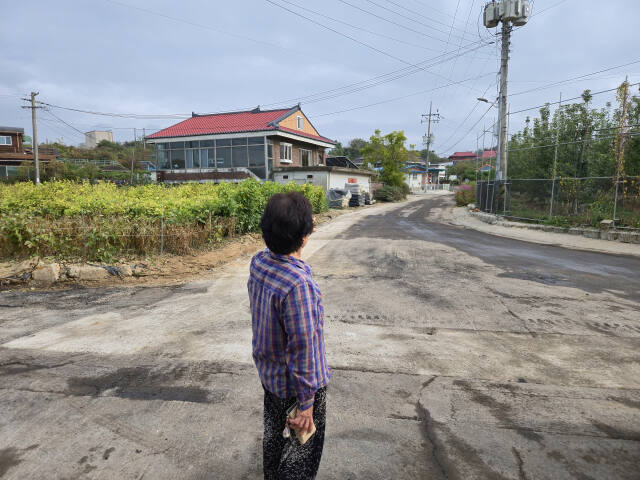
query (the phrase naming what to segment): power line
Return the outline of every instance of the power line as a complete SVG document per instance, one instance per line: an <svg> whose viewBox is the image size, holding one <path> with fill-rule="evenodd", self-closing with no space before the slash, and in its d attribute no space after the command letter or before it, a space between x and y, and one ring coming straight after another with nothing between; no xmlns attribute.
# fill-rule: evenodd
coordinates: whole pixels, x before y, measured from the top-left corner
<svg viewBox="0 0 640 480"><path fill-rule="evenodd" d="M410 17L402 14L394 10L384 6L372 0L366 0L367 2L376 6L384 10L392 13L400 17L408 20L436 31L447 35L447 32ZM454 28L454 24L452 23L450 31L448 35L451 36L451 32ZM460 38L464 40L464 36L454 35ZM455 15L454 17L454 23L455 21Z"/></svg>
<svg viewBox="0 0 640 480"><path fill-rule="evenodd" d="M309 21L321 27L339 35L353 41L354 42L388 57L409 65L413 65L412 63L376 47L365 42L363 42L349 35L339 31L333 28L292 10L271 0L265 0L269 3L293 14Z"/></svg>
<svg viewBox="0 0 640 480"><path fill-rule="evenodd" d="M508 114L513 115L519 113L532 110L541 108L546 106L555 105L561 102L556 101L554 102L548 102L544 104L515 111ZM590 92L590 95L593 96L613 91L616 91L619 87L614 88L600 91L596 92ZM574 100L580 99L583 97L581 96L571 98L567 99L563 99L563 103ZM640 82L637 83L629 84L630 88L632 86L640 85Z"/></svg>
<svg viewBox="0 0 640 480"><path fill-rule="evenodd" d="M300 9L327 19L373 35L388 39L400 43L425 50L435 52L437 50L426 47L422 45L416 44L400 39L367 29L321 13L317 11L309 9L298 4L285 0L279 0L282 2L296 7Z"/></svg>
<svg viewBox="0 0 640 480"><path fill-rule="evenodd" d="M119 6L136 10L152 15L207 30L211 31L232 37L250 41L255 43L264 45L295 53L303 56L308 57L308 53L302 52L282 46L274 43L227 31L214 27L189 20L165 14L160 12L129 4L116 0L103 0L106 2L114 4Z"/></svg>
<svg viewBox="0 0 640 480"><path fill-rule="evenodd" d="M618 137L618 135L608 135L610 136L593 137L566 142L555 143L544 145L511 149L508 149L509 152L529 150L537 149L542 148L554 147L557 145L568 145L587 142L595 142L612 139ZM628 137L633 137L640 136L640 133L631 133L624 135Z"/></svg>
<svg viewBox="0 0 640 480"><path fill-rule="evenodd" d="M458 141L449 147L445 149L442 150L442 152L450 151L469 135L473 130L482 120L489 112L493 106L492 104L483 114L477 121L469 130L465 135L461 137Z"/></svg>
<svg viewBox="0 0 640 480"><path fill-rule="evenodd" d="M454 84L460 84L485 77L489 75L493 75L496 73L493 72L459 81L433 88L416 92L409 94L369 104L354 107L337 111L314 115L309 118L314 118L338 114L347 112L371 107L400 100L414 96L421 95L441 89Z"/></svg>
<svg viewBox="0 0 640 480"><path fill-rule="evenodd" d="M443 144L447 144L457 133L471 116L478 106L479 106L480 102L476 101L470 111L460 124L455 128L453 132L443 143ZM497 82L495 82L491 84L485 89L485 94L492 87Z"/></svg>
<svg viewBox="0 0 640 480"><path fill-rule="evenodd" d="M399 27L412 32L440 42L445 43L445 41L441 39L428 34L418 30L412 28L379 15L375 13L368 10L364 9L345 0L337 0L340 2L360 11L372 16L381 20Z"/></svg>
<svg viewBox="0 0 640 480"><path fill-rule="evenodd" d="M449 25L427 16L415 10L411 9L396 2L391 0L386 0L387 2L392 4L404 10L436 23L444 26L449 28ZM455 29L472 36L475 36L469 32L468 33L466 24L464 28L457 28ZM456 24L455 23L455 14L454 17L452 25ZM445 33L440 30L436 30ZM427 8L432 8L431 6ZM436 27L430 27L435 28Z"/></svg>
<svg viewBox="0 0 640 480"><path fill-rule="evenodd" d="M80 134L84 137L85 133L65 121L56 115L49 109L45 109L46 112L60 122L72 129Z"/></svg>
<svg viewBox="0 0 640 480"><path fill-rule="evenodd" d="M640 63L640 59L638 59L627 63L611 67L594 72L574 77L564 80L555 82L542 86L511 94L510 97L511 97L549 88L567 83L572 81L581 79L602 73L621 68Z"/></svg>
<svg viewBox="0 0 640 480"><path fill-rule="evenodd" d="M265 104L265 106L270 106L299 101L305 103L313 103L317 101L325 100L352 93L357 92L412 75L454 58L455 57L445 58L452 53L449 52L418 63L414 66L406 67L358 82L357 82L303 97L292 98L284 101ZM484 43L476 47L461 53L460 57L484 47L489 44ZM465 46L466 48L474 44L470 44ZM338 93L344 89L345 93ZM430 64L426 63L433 62ZM317 99L322 96L324 97Z"/></svg>

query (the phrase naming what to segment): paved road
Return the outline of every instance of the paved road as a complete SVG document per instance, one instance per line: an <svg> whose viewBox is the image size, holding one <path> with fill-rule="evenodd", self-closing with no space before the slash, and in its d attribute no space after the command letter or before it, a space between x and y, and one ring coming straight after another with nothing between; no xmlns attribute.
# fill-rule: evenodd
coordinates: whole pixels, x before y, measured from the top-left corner
<svg viewBox="0 0 640 480"><path fill-rule="evenodd" d="M325 297L328 353L334 376L329 394L327 442L319 479L451 478L566 479L637 478L640 455L640 259L582 252L494 237L446 224L451 197L429 197L347 214L321 227L305 250ZM0 478L261 478L261 393L250 355L250 322L246 292L247 258L232 263L200 282L174 287L15 293L0 293Z"/></svg>

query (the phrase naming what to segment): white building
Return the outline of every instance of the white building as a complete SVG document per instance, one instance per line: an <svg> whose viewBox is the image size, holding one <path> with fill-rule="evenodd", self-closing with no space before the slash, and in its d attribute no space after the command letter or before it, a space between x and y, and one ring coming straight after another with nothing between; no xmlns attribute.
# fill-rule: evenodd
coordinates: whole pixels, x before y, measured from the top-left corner
<svg viewBox="0 0 640 480"><path fill-rule="evenodd" d="M309 183L313 185L320 186L326 191L333 188L344 189L346 184L358 184L367 192L371 193L371 178L378 174L372 171L339 167L317 166L310 167L285 167L275 168L273 174L274 181L278 183L287 183L293 181L298 184L302 184Z"/></svg>
<svg viewBox="0 0 640 480"><path fill-rule="evenodd" d="M91 131L85 133L85 144L86 148L94 149L101 141L106 140L113 143L113 133L109 131Z"/></svg>

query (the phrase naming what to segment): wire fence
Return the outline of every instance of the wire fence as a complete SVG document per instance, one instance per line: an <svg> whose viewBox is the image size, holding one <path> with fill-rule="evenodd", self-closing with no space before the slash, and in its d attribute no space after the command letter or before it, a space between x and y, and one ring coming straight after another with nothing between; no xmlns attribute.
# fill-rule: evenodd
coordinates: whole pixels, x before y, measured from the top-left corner
<svg viewBox="0 0 640 480"><path fill-rule="evenodd" d="M476 187L476 207L482 211L518 220L567 226L587 226L598 227L603 220L613 220L614 228L629 229L640 229L640 177L618 177L561 177L554 179L510 179L506 181L478 181Z"/></svg>
<svg viewBox="0 0 640 480"><path fill-rule="evenodd" d="M187 222L165 215L163 210L157 217L137 217L92 215L83 211L78 215L72 215L59 218L47 216L6 215L0 227L0 257L15 258L34 255L86 260L109 261L122 257L170 254L182 255L189 254L233 236L236 231L236 217L217 217L210 211L197 221Z"/></svg>

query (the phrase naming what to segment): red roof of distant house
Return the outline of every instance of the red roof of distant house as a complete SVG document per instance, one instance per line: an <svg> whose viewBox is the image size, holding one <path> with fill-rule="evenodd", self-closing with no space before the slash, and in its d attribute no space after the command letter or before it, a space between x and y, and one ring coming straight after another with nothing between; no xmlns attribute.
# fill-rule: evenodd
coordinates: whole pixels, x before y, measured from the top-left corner
<svg viewBox="0 0 640 480"><path fill-rule="evenodd" d="M155 133L145 137L149 139L179 137L216 134L240 133L244 132L277 130L317 140L334 144L330 139L279 126L277 122L298 111L298 107L262 111L258 109L247 111L223 113L206 115L197 115Z"/></svg>
<svg viewBox="0 0 640 480"><path fill-rule="evenodd" d="M448 157L451 158L468 158L470 157L475 158L475 154L472 152L456 152L450 156Z"/></svg>
<svg viewBox="0 0 640 480"><path fill-rule="evenodd" d="M497 154L497 151L495 150L484 150L482 156L481 154L480 158L485 159L492 158L496 158Z"/></svg>

